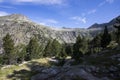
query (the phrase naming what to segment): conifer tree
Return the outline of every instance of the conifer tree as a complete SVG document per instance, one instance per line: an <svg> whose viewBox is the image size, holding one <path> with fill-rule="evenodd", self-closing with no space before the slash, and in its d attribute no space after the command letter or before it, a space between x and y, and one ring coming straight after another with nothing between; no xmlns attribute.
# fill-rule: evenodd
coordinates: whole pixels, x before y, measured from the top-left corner
<svg viewBox="0 0 120 80"><path fill-rule="evenodd" d="M67 56L65 49L65 45L63 45L61 49L61 52L59 54L60 59L65 59Z"/></svg>
<svg viewBox="0 0 120 80"><path fill-rule="evenodd" d="M18 55L18 62L23 62L25 59L27 55L26 46L27 45L22 44L18 44L20 45L16 46L16 50L18 51L16 51Z"/></svg>
<svg viewBox="0 0 120 80"><path fill-rule="evenodd" d="M87 52L88 47L87 40L83 37L82 39L79 35L76 39L76 42L73 46L73 53L72 57L77 61L79 62L80 58L84 56L83 55Z"/></svg>
<svg viewBox="0 0 120 80"><path fill-rule="evenodd" d="M111 41L111 37L109 33L108 32L107 26L105 26L105 28L103 34L101 38L101 46L102 48L106 48L107 46L110 42Z"/></svg>
<svg viewBox="0 0 120 80"><path fill-rule="evenodd" d="M44 56L46 57L50 56L49 57L53 56L52 51L52 42L53 41L49 40L44 50Z"/></svg>
<svg viewBox="0 0 120 80"><path fill-rule="evenodd" d="M54 39L52 43L52 48L51 46L52 54L57 57L59 56L57 55L59 55L61 51L61 47L62 47L60 43L55 39Z"/></svg>
<svg viewBox="0 0 120 80"><path fill-rule="evenodd" d="M3 38L3 48L5 53L4 57L6 60L5 59L6 62L4 63L9 64L13 64L15 56L14 49L14 42L11 37L9 33Z"/></svg>
<svg viewBox="0 0 120 80"><path fill-rule="evenodd" d="M40 50L38 49L40 49L38 41L39 40L35 37L31 38L30 40L27 48L28 56L29 59L38 58L40 56L38 56L40 52Z"/></svg>
<svg viewBox="0 0 120 80"><path fill-rule="evenodd" d="M91 44L91 53L95 53L100 51L101 43L101 34L99 34L95 36L91 42L90 46Z"/></svg>
<svg viewBox="0 0 120 80"><path fill-rule="evenodd" d="M73 52L73 45L64 44L67 45L65 47L65 51L67 55L71 56Z"/></svg>

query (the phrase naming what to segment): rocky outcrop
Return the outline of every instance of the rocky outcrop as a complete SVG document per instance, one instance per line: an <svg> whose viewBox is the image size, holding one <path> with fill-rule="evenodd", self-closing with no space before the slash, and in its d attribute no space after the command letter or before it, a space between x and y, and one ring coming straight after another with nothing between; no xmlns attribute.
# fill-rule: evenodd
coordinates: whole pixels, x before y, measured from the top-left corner
<svg viewBox="0 0 120 80"><path fill-rule="evenodd" d="M55 67L44 69L40 71L39 72L39 73L33 76L32 76L31 80L101 80L99 79L98 78L93 76L93 75L86 71L82 68L79 66L72 66L70 67L65 68L63 67Z"/></svg>
<svg viewBox="0 0 120 80"><path fill-rule="evenodd" d="M31 71L39 72L37 74L32 76L31 79L32 80L119 80L120 78L120 51L118 50L106 50L104 51L103 51L97 54L93 54L89 56L85 56L83 59L83 63L81 63L77 65L73 65L74 61L73 59L66 60L64 65L62 66L55 66L47 68L43 67L33 67L35 68Z"/></svg>

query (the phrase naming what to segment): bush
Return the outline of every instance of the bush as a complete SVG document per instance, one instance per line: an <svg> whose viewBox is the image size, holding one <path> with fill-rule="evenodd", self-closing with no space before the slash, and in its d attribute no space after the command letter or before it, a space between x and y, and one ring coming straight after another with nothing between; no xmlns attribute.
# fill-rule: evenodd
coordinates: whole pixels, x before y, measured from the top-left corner
<svg viewBox="0 0 120 80"><path fill-rule="evenodd" d="M119 44L114 41L111 41L109 45L107 46L109 49L113 49L117 47L118 45Z"/></svg>

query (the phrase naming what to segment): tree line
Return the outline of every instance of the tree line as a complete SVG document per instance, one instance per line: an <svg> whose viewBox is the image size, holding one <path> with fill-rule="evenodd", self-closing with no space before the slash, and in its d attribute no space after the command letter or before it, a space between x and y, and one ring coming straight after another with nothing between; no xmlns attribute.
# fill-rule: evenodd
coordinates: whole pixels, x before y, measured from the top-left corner
<svg viewBox="0 0 120 80"><path fill-rule="evenodd" d="M54 56L59 59L65 59L68 55L72 57L77 62L81 62L84 55L88 55L100 52L101 51L108 48L112 48L113 50L114 45L110 45L113 43L113 44L116 43L119 45L120 45L120 25L114 25L114 29L115 27L116 31L109 32L107 27L106 25L103 31L103 32L95 36L92 40L89 40L84 36L77 35L79 36L76 38L76 42L73 44L68 44L64 43L64 44L59 43L59 41L55 39L53 40L48 40L47 44L43 50L43 48L42 44L41 46L37 37L32 37L27 45L23 44L19 44L18 46L15 46L15 44L10 34L9 33L4 37L3 38L3 47L4 51L3 54L0 55L0 64L16 64L20 63L24 61L28 61L30 60L39 58L44 57L52 57ZM120 23L120 20L117 20L118 23Z"/></svg>
<svg viewBox="0 0 120 80"><path fill-rule="evenodd" d="M52 57L54 56L61 59L65 56L67 56L65 49L65 45L64 44L60 44L56 39L52 40L49 40L46 46L45 45L45 49L43 49L43 45L40 45L39 41L37 37L32 37L27 45L23 44L20 44L17 46L16 47L14 41L9 33L4 37L3 38L3 47L4 51L3 54L0 55L0 64L7 65L5 64L9 65L12 64L16 64L20 63L24 61L28 61L34 59L36 59L44 57Z"/></svg>

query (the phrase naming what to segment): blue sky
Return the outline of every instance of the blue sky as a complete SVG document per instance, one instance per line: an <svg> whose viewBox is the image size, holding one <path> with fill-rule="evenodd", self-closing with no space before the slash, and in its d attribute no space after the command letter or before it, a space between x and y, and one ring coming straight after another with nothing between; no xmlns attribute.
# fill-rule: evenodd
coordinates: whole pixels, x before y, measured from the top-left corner
<svg viewBox="0 0 120 80"><path fill-rule="evenodd" d="M90 26L95 23L102 23L107 22L116 17L119 15L120 15L120 0L0 0L0 16L8 15L10 14L17 13L22 14L28 17L35 22L45 25L47 25L53 27L59 27L76 28L86 28Z"/></svg>

